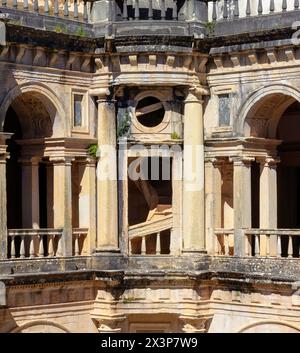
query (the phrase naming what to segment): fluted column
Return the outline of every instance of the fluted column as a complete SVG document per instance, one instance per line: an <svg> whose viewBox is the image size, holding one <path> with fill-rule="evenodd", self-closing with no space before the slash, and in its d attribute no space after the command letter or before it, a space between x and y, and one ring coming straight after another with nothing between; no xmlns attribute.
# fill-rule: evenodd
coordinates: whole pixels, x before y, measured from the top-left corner
<svg viewBox="0 0 300 353"><path fill-rule="evenodd" d="M251 198L251 164L254 158L246 157L238 157L233 159L234 171L234 186L233 190L234 196L234 254L237 256L245 256L245 230L251 228L252 222L251 207L252 209Z"/></svg>
<svg viewBox="0 0 300 353"><path fill-rule="evenodd" d="M6 177L6 159L8 158L8 154L6 151L7 148L6 143L6 139L10 138L11 134L0 133L0 259L7 259L7 200Z"/></svg>
<svg viewBox="0 0 300 353"><path fill-rule="evenodd" d="M260 165L260 229L277 229L277 164L279 161L278 159L270 158L259 159ZM277 235L270 236L270 247L267 255L266 238L263 234L260 238L261 238L260 248L260 252L263 257L268 255L276 257L277 255Z"/></svg>
<svg viewBox="0 0 300 353"><path fill-rule="evenodd" d="M184 119L184 162L183 169L184 173L183 180L183 242L184 252L205 252L205 209L204 178L204 143L203 120L203 103L202 99L203 89L189 89L185 102Z"/></svg>
<svg viewBox="0 0 300 353"><path fill-rule="evenodd" d="M118 232L118 200L117 177L117 164L116 141L116 123L115 102L108 99L105 91L104 94L98 95L98 143L100 155L97 167L97 247L96 251L104 252L119 251Z"/></svg>
<svg viewBox="0 0 300 353"><path fill-rule="evenodd" d="M28 158L22 158L20 161L22 165L22 227L30 229L38 229L40 225L39 204L39 167L40 157L30 157Z"/></svg>
<svg viewBox="0 0 300 353"><path fill-rule="evenodd" d="M72 178L71 167L73 158L62 156L60 157L50 157L50 160L53 164L53 205L54 215L53 213L54 228L58 229L63 228L63 233L62 238L59 243L59 248L57 254L59 256L72 256Z"/></svg>

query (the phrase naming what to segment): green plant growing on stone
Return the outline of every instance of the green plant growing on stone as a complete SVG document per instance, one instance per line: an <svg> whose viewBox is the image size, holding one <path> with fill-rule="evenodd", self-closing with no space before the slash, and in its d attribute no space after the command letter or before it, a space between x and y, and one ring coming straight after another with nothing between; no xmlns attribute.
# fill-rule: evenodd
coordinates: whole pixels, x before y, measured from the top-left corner
<svg viewBox="0 0 300 353"><path fill-rule="evenodd" d="M58 24L57 26L56 24L55 31L57 33L63 33L67 34L67 30L66 27L64 27Z"/></svg>
<svg viewBox="0 0 300 353"><path fill-rule="evenodd" d="M203 24L204 26L207 30L209 36L213 36L215 32L215 23L213 22L206 22Z"/></svg>
<svg viewBox="0 0 300 353"><path fill-rule="evenodd" d="M126 304L127 303L131 303L135 301L137 299L133 297L127 297L123 299L123 303Z"/></svg>
<svg viewBox="0 0 300 353"><path fill-rule="evenodd" d="M98 144L92 144L88 147L88 151L89 155L94 156L92 157L97 157L99 154L98 148Z"/></svg>
<svg viewBox="0 0 300 353"><path fill-rule="evenodd" d="M179 140L180 138L179 134L178 133L174 131L173 133L172 131L171 138L171 139L175 140Z"/></svg>
<svg viewBox="0 0 300 353"><path fill-rule="evenodd" d="M130 129L130 116L128 111L126 111L122 118L118 120L117 135L118 138L123 137L127 135Z"/></svg>
<svg viewBox="0 0 300 353"><path fill-rule="evenodd" d="M86 34L82 26L81 26L76 30L75 35L78 36L82 37L86 36Z"/></svg>

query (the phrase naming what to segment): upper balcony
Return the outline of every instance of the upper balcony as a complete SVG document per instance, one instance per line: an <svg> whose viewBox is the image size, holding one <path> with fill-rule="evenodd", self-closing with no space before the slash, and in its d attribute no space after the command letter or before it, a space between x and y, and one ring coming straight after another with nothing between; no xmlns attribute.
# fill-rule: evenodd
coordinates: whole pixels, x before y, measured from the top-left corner
<svg viewBox="0 0 300 353"><path fill-rule="evenodd" d="M14 24L21 25L85 37L99 37L104 36L110 38L117 36L161 35L178 36L194 36L195 38L218 37L248 33L266 32L272 30L292 29L293 23L299 19L299 0L220 0L216 1L206 0L50 0L1 0L0 10Z"/></svg>

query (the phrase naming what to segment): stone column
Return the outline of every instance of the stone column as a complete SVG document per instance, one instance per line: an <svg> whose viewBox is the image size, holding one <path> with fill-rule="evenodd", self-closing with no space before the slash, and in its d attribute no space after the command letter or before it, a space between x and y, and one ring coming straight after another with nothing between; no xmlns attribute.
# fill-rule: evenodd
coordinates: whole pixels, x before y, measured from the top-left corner
<svg viewBox="0 0 300 353"><path fill-rule="evenodd" d="M118 232L118 198L117 175L117 162L116 139L116 125L115 102L107 99L105 95L100 95L98 101L98 141L100 156L97 168L97 252L114 252L119 251Z"/></svg>
<svg viewBox="0 0 300 353"><path fill-rule="evenodd" d="M260 229L277 229L277 163L280 161L277 159L267 157L267 158L258 160L260 163ZM261 255L264 256L270 255L276 257L277 255L277 235L270 236L270 244L269 251L267 251L266 241L266 237L262 235L260 238L260 247Z"/></svg>
<svg viewBox="0 0 300 353"><path fill-rule="evenodd" d="M246 157L239 157L232 159L234 164L234 185L233 189L234 197L234 252L235 256L245 256L245 229L250 229L252 224L251 211L252 206L251 201L251 164L254 158Z"/></svg>
<svg viewBox="0 0 300 353"><path fill-rule="evenodd" d="M6 159L9 158L9 154L7 153L7 149L6 140L10 138L14 134L6 133L0 133L0 259L7 259L7 235L8 237L7 230L7 198L6 175Z"/></svg>
<svg viewBox="0 0 300 353"><path fill-rule="evenodd" d="M185 101L184 120L184 159L183 170L184 174L183 179L183 240L184 252L191 253L205 252L205 202L204 179L204 142L203 119L203 112L202 89L189 89L187 97Z"/></svg>
<svg viewBox="0 0 300 353"><path fill-rule="evenodd" d="M172 199L173 221L173 225L170 242L170 253L175 256L180 254L182 247L182 199L183 195L182 190L182 151L174 151L172 161Z"/></svg>
<svg viewBox="0 0 300 353"><path fill-rule="evenodd" d="M27 159L22 158L20 162L22 163L22 227L30 229L38 229L40 224L39 205L39 167L40 157L31 157Z"/></svg>
<svg viewBox="0 0 300 353"><path fill-rule="evenodd" d="M78 163L80 181L79 204L79 228L88 228L88 233L87 238L84 243L84 252L87 254L91 254L95 250L96 244L96 167L96 160L92 158L88 158L84 161Z"/></svg>
<svg viewBox="0 0 300 353"><path fill-rule="evenodd" d="M58 252L57 256L72 256L72 185L71 176L72 178L71 167L73 158L62 156L60 157L50 157L50 160L53 164L53 192L54 228L59 229L63 229L62 237L59 242Z"/></svg>
<svg viewBox="0 0 300 353"><path fill-rule="evenodd" d="M215 158L207 158L205 165L205 179L206 201L206 229L207 239L206 241L208 254L215 255L217 246L217 239L215 233L215 228L222 228L222 169L223 161L219 159Z"/></svg>

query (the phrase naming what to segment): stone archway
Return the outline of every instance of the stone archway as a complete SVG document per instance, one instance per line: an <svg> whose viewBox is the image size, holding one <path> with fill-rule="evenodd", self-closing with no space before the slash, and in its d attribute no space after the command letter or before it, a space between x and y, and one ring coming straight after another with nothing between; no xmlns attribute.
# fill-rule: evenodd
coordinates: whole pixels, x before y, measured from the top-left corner
<svg viewBox="0 0 300 353"><path fill-rule="evenodd" d="M32 99L41 106L43 106L49 115L52 123L52 137L64 137L69 135L70 128L66 114L61 101L55 93L45 85L41 83L33 83L29 82L15 87L7 94L2 103L0 109L0 131L3 131L4 124L6 116L8 110L11 105L15 105L16 109L25 109L21 105L22 95Z"/></svg>
<svg viewBox="0 0 300 353"><path fill-rule="evenodd" d="M241 135L247 137L253 136L251 137L275 138L277 126L280 119L285 110L292 104L297 101L300 102L300 92L296 89L288 85L270 85L254 91L247 97L240 109L237 116L239 117L235 123L235 130Z"/></svg>
<svg viewBox="0 0 300 353"><path fill-rule="evenodd" d="M31 321L16 328L15 328L9 332L11 333L70 333L70 331L62 325L51 321L45 320L40 320L36 321Z"/></svg>
<svg viewBox="0 0 300 353"><path fill-rule="evenodd" d="M300 331L300 327L290 323L283 321L269 320L266 320L262 321L256 321L246 325L241 328L236 332L238 333L299 333Z"/></svg>

